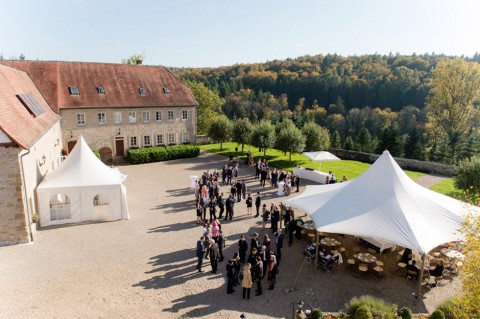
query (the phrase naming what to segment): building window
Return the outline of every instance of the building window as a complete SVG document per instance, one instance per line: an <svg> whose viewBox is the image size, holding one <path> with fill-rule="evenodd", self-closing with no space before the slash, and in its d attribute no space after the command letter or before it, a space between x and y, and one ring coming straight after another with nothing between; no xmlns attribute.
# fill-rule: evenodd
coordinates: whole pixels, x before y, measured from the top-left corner
<svg viewBox="0 0 480 319"><path fill-rule="evenodd" d="M188 120L188 111L184 110L183 112L182 110L182 120Z"/></svg>
<svg viewBox="0 0 480 319"><path fill-rule="evenodd" d="M98 94L105 94L105 90L103 86L99 86L98 88L97 86L97 90Z"/></svg>
<svg viewBox="0 0 480 319"><path fill-rule="evenodd" d="M170 94L170 90L166 87L164 87L163 90L164 94Z"/></svg>
<svg viewBox="0 0 480 319"><path fill-rule="evenodd" d="M77 115L76 113L77 119L77 125L85 125L85 114L83 113L78 113Z"/></svg>
<svg viewBox="0 0 480 319"><path fill-rule="evenodd" d="M130 147L135 147L139 146L137 144L137 138L136 136L132 136L131 138L130 136Z"/></svg>
<svg viewBox="0 0 480 319"><path fill-rule="evenodd" d="M136 123L136 112L129 112L129 123Z"/></svg>
<svg viewBox="0 0 480 319"><path fill-rule="evenodd" d="M174 120L174 112L172 111L168 111L167 114L167 119L171 121L172 120Z"/></svg>
<svg viewBox="0 0 480 319"><path fill-rule="evenodd" d="M144 136L144 146L151 146L151 140L150 136Z"/></svg>
<svg viewBox="0 0 480 319"><path fill-rule="evenodd" d="M150 112L143 112L143 122L150 122Z"/></svg>
<svg viewBox="0 0 480 319"><path fill-rule="evenodd" d="M162 121L162 112L160 111L156 111L155 113L156 121Z"/></svg>
<svg viewBox="0 0 480 319"><path fill-rule="evenodd" d="M139 94L142 96L146 96L146 89L144 87L140 87L139 90Z"/></svg>
<svg viewBox="0 0 480 319"><path fill-rule="evenodd" d="M171 144L175 144L175 134L173 133L169 133L168 136L168 142L169 146Z"/></svg>
<svg viewBox="0 0 480 319"><path fill-rule="evenodd" d="M163 135L159 134L158 136L157 134L156 141L156 145L159 146L157 145L162 145L164 144Z"/></svg>
<svg viewBox="0 0 480 319"><path fill-rule="evenodd" d="M187 132L183 132L182 137L182 141L183 143L187 143L188 141L188 134Z"/></svg>
<svg viewBox="0 0 480 319"><path fill-rule="evenodd" d="M98 124L106 124L106 118L105 113L98 113Z"/></svg>
<svg viewBox="0 0 480 319"><path fill-rule="evenodd" d="M122 113L120 112L114 112L114 120L116 124L118 124L122 123Z"/></svg>
<svg viewBox="0 0 480 319"><path fill-rule="evenodd" d="M79 90L80 89L76 86L71 86L69 87L68 87L70 95L80 95Z"/></svg>

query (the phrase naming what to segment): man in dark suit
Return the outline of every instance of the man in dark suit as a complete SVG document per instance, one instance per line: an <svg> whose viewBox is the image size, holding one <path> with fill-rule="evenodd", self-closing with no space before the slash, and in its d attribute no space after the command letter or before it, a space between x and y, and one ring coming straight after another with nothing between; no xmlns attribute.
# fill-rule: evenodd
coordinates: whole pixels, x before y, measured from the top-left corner
<svg viewBox="0 0 480 319"><path fill-rule="evenodd" d="M256 213L255 217L258 217L260 212L259 212L261 205L261 199L260 192L257 192L257 195L255 199Z"/></svg>
<svg viewBox="0 0 480 319"><path fill-rule="evenodd" d="M211 271L212 273L216 273L217 272L219 253L219 248L217 243L212 239L210 241L210 249L209 247L210 253L210 261L212 269Z"/></svg>
<svg viewBox="0 0 480 319"><path fill-rule="evenodd" d="M283 247L284 234L282 233L282 229L278 229L275 235L276 239L275 238L276 248L276 252L277 266L279 266L282 257L281 250Z"/></svg>
<svg viewBox="0 0 480 319"><path fill-rule="evenodd" d="M246 260L246 256L248 249L248 244L246 240L245 239L244 235L241 235L240 239L238 243L238 249L241 263L244 264Z"/></svg>
<svg viewBox="0 0 480 319"><path fill-rule="evenodd" d="M203 272L202 268L203 258L205 251L204 245L205 237L203 236L197 241L196 252L196 256L198 260L196 268L198 271L199 272Z"/></svg>
<svg viewBox="0 0 480 319"><path fill-rule="evenodd" d="M296 187L296 192L299 192L300 178L299 174L298 173L294 175L294 184Z"/></svg>
<svg viewBox="0 0 480 319"><path fill-rule="evenodd" d="M256 263L254 267L254 276L257 287L256 292L256 296L258 296L262 295L262 288L261 281L263 277L263 265L262 260L260 256L257 256L256 259Z"/></svg>
<svg viewBox="0 0 480 319"><path fill-rule="evenodd" d="M262 244L261 249L259 256L261 257L262 263L263 264L262 267L263 272L262 273L262 278L264 278L266 274L267 270L267 267L270 260L270 252L266 250L266 246Z"/></svg>
<svg viewBox="0 0 480 319"><path fill-rule="evenodd" d="M251 240L250 249L252 250L253 248L257 248L258 250L259 246L258 233L254 232L256 233L253 233Z"/></svg>

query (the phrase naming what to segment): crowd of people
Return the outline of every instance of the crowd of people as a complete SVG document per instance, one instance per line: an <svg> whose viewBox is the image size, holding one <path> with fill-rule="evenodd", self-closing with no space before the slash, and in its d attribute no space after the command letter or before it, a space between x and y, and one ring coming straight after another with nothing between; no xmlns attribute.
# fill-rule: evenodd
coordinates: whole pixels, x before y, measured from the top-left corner
<svg viewBox="0 0 480 319"><path fill-rule="evenodd" d="M195 184L196 222L201 225L201 238L197 240L196 251L197 263L196 270L203 273L203 261L209 261L211 268L211 273L217 273L219 264L224 261L225 239L223 235L221 220L232 220L234 213L234 204L245 200L247 216L253 216L253 205L255 205L256 213L253 218L260 217L262 222L260 230L263 234L261 243L258 233L253 233L250 238L250 245L244 235L240 235L233 257L228 259L225 266L227 281L227 294L233 294L235 286L241 286L243 299L249 299L251 287L255 284L255 296L263 295L262 283L265 279L268 283L268 290L273 290L281 261L284 238L288 237L288 245L292 245L294 236L300 239L301 233L298 226L299 222L303 223L302 219L295 219L294 212L291 207L278 207L275 203L271 203L269 207L263 202L260 192L256 192L255 196L247 192L245 180L239 178L237 165L231 158L229 163L221 170L222 181L218 180L220 176L218 170L204 172ZM262 176L268 176L272 188L279 181L294 180L294 177L285 172L274 169L270 173L267 160L260 160L259 174L255 177L261 181L261 186L265 186L265 180ZM229 187L229 194L225 195L220 189L220 185ZM270 227L271 235L266 231L270 220ZM284 228L279 227L283 221ZM261 172L269 172L267 175Z"/></svg>

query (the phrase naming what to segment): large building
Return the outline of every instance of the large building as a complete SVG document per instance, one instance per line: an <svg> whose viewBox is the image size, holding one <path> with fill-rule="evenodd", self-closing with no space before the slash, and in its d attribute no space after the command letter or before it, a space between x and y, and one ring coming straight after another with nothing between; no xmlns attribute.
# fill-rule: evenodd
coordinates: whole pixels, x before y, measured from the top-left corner
<svg viewBox="0 0 480 319"><path fill-rule="evenodd" d="M188 87L165 68L157 66L70 62L28 61L0 61L0 151L3 161L0 174L0 245L28 242L32 240L31 223L37 209L35 190L45 175L56 168L61 161L61 156L70 153L81 134L91 148L99 150L103 161L109 163L122 160L129 148L133 148L188 143L196 143L197 125L197 103Z"/></svg>
<svg viewBox="0 0 480 319"><path fill-rule="evenodd" d="M72 149L81 134L92 148L99 150L103 161L108 163L124 157L128 148L189 143L196 143L196 101L188 87L165 68L156 66L95 63L27 61L3 61L2 63L17 69L27 72L51 108L60 115L63 140L63 149L67 153Z"/></svg>

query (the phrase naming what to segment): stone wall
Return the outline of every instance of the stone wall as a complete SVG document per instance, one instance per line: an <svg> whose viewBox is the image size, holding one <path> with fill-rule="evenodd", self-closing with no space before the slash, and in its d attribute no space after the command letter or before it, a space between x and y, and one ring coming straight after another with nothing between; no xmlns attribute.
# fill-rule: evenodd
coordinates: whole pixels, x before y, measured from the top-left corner
<svg viewBox="0 0 480 319"><path fill-rule="evenodd" d="M102 109L94 108L70 109L60 109L62 134L63 134L64 150L68 150L68 142L78 140L81 134L85 139L91 148L100 149L106 147L110 148L113 152L115 159L116 149L115 141L121 139L124 143L124 154L130 147L130 137L137 137L137 147L149 146L144 144L144 136L150 136L150 146L156 146L157 135L163 135L163 144L168 145L168 134L175 134L175 140L176 144L183 144L183 133L188 133L188 143L196 144L196 107L142 107L140 108L106 108ZM85 117L85 125L77 125L77 114L83 113ZM105 113L106 124L98 124L98 113ZM122 123L115 123L114 116L115 112L121 112ZM129 112L136 112L136 123L129 123ZM150 120L146 123L143 119L143 112L149 112L150 116ZM173 120L167 120L167 111L174 111L174 116ZM160 111L162 115L162 120L156 121L156 111ZM182 118L182 111L187 111L188 117L185 121Z"/></svg>
<svg viewBox="0 0 480 319"><path fill-rule="evenodd" d="M196 143L199 145L202 145L209 144L213 143L212 139L206 135L197 135L196 139Z"/></svg>
<svg viewBox="0 0 480 319"><path fill-rule="evenodd" d="M19 154L21 149L14 147L0 147L0 155L2 159L2 164L0 170L0 246L24 243L28 243L30 240L26 222L25 213L22 190L22 178L19 163Z"/></svg>
<svg viewBox="0 0 480 319"><path fill-rule="evenodd" d="M402 158L394 157L395 160L399 166L403 169L422 172L452 176L456 176L456 167L453 165L431 162ZM333 154L342 159L347 160L353 160L363 162L370 163L374 162L381 156L377 154L365 153L340 149L330 149L329 151Z"/></svg>

